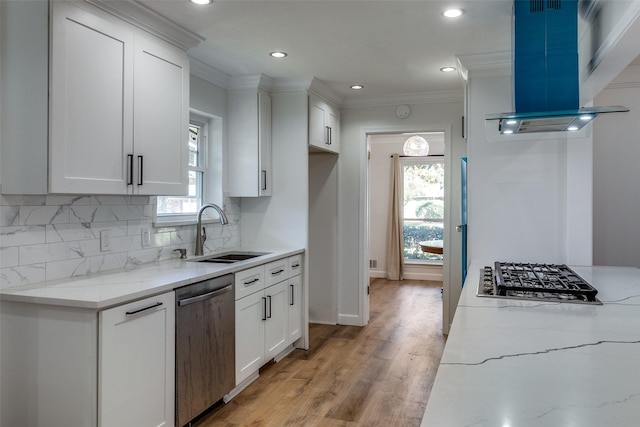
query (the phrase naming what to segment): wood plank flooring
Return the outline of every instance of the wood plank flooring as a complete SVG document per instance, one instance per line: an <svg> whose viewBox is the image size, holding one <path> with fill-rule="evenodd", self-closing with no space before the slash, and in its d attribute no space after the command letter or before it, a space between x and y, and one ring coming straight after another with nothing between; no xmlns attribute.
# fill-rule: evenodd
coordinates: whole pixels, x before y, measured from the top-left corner
<svg viewBox="0 0 640 427"><path fill-rule="evenodd" d="M390 281L382 279L371 279L370 322L364 327L314 324L310 325L310 347L308 351L296 350L279 362L263 368L259 378L227 404L214 410L195 423L193 427L236 426L325 426L419 426L443 350L441 283L420 281Z"/></svg>

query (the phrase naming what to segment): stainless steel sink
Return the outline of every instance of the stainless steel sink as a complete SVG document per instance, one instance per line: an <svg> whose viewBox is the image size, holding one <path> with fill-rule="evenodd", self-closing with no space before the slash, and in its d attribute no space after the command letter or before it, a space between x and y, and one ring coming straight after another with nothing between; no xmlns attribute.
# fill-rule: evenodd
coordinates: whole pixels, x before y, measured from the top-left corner
<svg viewBox="0 0 640 427"><path fill-rule="evenodd" d="M233 263L250 259L265 255L269 252L227 252L225 253L217 254L210 257L205 258L194 261L201 262L224 263Z"/></svg>

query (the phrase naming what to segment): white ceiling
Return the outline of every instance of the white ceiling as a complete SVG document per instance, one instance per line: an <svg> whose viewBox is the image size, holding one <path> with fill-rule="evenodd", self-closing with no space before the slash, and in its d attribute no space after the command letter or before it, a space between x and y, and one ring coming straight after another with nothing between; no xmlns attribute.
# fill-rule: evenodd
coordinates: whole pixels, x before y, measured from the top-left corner
<svg viewBox="0 0 640 427"><path fill-rule="evenodd" d="M197 6L185 0L141 0L145 5L206 39L203 43L189 51L189 55L229 76L245 76L263 74L275 79L284 78L294 79L315 77L326 83L341 98L348 99L459 90L464 86L457 73L442 73L439 69L446 66L455 66L455 55L506 51L511 48L511 0L296 0L280 1L216 0L209 6ZM465 10L463 17L453 20L443 17L441 12L452 5ZM287 51L289 56L278 61L267 54L275 50ZM348 88L353 83L365 84L364 90L356 92Z"/></svg>

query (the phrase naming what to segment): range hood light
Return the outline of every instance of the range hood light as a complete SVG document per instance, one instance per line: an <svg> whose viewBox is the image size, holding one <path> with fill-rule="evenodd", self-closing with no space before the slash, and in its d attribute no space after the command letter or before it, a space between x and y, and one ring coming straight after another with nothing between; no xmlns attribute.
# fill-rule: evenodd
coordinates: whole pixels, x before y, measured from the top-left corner
<svg viewBox="0 0 640 427"><path fill-rule="evenodd" d="M577 131L579 128L576 126L574 125L569 127L566 129L569 131Z"/></svg>
<svg viewBox="0 0 640 427"><path fill-rule="evenodd" d="M589 121L593 119L594 117L595 116L587 115L583 115L579 117L580 120L585 121Z"/></svg>
<svg viewBox="0 0 640 427"><path fill-rule="evenodd" d="M503 131L502 134L513 134L514 131L510 129L507 129Z"/></svg>

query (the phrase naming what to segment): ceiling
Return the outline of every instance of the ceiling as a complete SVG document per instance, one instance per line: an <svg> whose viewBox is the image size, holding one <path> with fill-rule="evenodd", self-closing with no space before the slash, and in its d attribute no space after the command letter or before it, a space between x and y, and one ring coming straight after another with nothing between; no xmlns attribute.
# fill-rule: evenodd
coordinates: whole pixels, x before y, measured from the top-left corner
<svg viewBox="0 0 640 427"><path fill-rule="evenodd" d="M275 79L296 79L316 77L330 87L339 98L348 99L463 90L463 84L457 72L443 73L439 68L456 65L455 55L508 51L511 47L511 0L373 0L299 0L279 1L217 0L206 6L195 5L185 0L142 0L141 3L206 39L188 52L190 56L229 76L248 76L262 74ZM452 6L462 8L465 12L460 18L450 19L444 17L441 12ZM276 49L289 53L285 59L273 59L268 54ZM348 87L355 83L364 84L364 89L356 92Z"/></svg>

